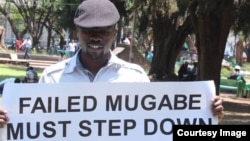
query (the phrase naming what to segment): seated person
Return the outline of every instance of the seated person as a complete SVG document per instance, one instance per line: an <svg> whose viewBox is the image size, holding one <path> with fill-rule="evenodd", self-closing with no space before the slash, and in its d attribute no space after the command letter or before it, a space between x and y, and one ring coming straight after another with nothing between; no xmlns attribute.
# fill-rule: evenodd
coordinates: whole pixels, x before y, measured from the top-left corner
<svg viewBox="0 0 250 141"><path fill-rule="evenodd" d="M241 67L237 65L236 65L234 69L234 73L229 76L228 79L241 79L245 84L246 82L243 76L240 72Z"/></svg>
<svg viewBox="0 0 250 141"><path fill-rule="evenodd" d="M25 77L23 81L25 83L38 83L38 79L39 81L38 76L36 71L31 69L31 70L26 71L26 73Z"/></svg>

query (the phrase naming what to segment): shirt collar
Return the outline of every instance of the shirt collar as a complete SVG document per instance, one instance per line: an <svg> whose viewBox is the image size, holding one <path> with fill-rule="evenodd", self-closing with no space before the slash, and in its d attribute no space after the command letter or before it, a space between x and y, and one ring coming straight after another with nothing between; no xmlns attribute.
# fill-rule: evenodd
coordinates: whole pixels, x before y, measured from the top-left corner
<svg viewBox="0 0 250 141"><path fill-rule="evenodd" d="M80 51L79 51L75 54L77 55L75 55L68 60L65 65L66 65L65 68L64 74L65 73L72 73L76 68L81 70L85 69L81 64L80 60L79 59ZM121 59L119 59L111 50L110 53L111 51L111 56L107 64L108 66L112 65L121 66Z"/></svg>

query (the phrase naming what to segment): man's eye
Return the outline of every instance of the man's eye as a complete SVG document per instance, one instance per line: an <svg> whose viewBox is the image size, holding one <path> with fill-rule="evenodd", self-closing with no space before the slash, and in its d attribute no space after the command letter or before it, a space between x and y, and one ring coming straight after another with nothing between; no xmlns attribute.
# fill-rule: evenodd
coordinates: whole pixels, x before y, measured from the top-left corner
<svg viewBox="0 0 250 141"><path fill-rule="evenodd" d="M81 32L87 34L92 33L88 30L81 30Z"/></svg>
<svg viewBox="0 0 250 141"><path fill-rule="evenodd" d="M105 34L106 35L112 33L112 31L110 30L81 30L82 33L89 34Z"/></svg>

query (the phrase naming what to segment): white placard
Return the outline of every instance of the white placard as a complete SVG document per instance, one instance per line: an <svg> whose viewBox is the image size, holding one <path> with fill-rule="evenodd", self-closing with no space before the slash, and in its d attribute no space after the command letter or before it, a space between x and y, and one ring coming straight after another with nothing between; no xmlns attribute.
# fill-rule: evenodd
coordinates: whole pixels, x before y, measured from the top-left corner
<svg viewBox="0 0 250 141"><path fill-rule="evenodd" d="M215 93L214 81L200 81L198 82L164 82L142 83L71 83L49 84L6 84L5 87L1 107L7 110L10 121L4 128L0 130L2 141L16 141L20 140L29 141L66 141L73 140L77 141L81 140L94 141L132 141L136 140L151 141L155 140L160 141L172 140L172 126L176 124L186 124L197 125L204 124L209 125L218 123L218 119L212 115L211 108L211 101Z"/></svg>

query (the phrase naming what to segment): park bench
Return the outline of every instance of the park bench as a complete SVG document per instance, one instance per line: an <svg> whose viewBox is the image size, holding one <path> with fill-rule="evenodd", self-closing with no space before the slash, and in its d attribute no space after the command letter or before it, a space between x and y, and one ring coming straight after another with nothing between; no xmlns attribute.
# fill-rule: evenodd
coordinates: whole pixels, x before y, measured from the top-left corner
<svg viewBox="0 0 250 141"><path fill-rule="evenodd" d="M234 79L220 78L220 90L222 91L224 90L231 91L235 92L237 97L243 97L241 96L246 95L249 99L250 97L250 84L246 84L240 79L236 79L236 80Z"/></svg>
<svg viewBox="0 0 250 141"><path fill-rule="evenodd" d="M27 64L27 60L22 59L18 59L18 58L17 54L13 53L9 53L7 57L0 57L0 63L6 63L21 64Z"/></svg>
<svg viewBox="0 0 250 141"><path fill-rule="evenodd" d="M0 64L10 64L27 66L28 65L34 67L32 68L43 69L53 64L56 64L58 61L51 60L41 59L38 58L33 60L34 59L19 59L17 54L13 53L11 53L3 57L0 57Z"/></svg>
<svg viewBox="0 0 250 141"><path fill-rule="evenodd" d="M238 80L224 78L220 78L220 89L221 91L225 90L229 91L233 91L237 93L238 88L239 84L240 83L244 83L242 81Z"/></svg>

